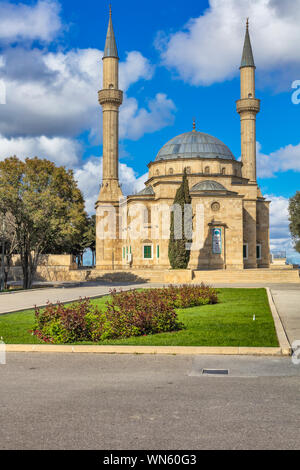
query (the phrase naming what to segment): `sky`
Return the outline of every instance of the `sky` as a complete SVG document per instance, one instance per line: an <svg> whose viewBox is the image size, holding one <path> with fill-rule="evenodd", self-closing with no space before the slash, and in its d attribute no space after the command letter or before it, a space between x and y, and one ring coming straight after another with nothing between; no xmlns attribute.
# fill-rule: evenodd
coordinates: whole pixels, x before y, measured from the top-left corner
<svg viewBox="0 0 300 470"><path fill-rule="evenodd" d="M133 0L112 0L112 14L120 61L120 87L124 92L124 102L120 109L120 177L124 194L141 189L147 176L147 164L154 159L161 147L174 136L191 130L194 116L199 131L212 134L224 142L239 160L240 156L240 121L234 104L239 97L239 70L245 31L245 20L249 17L251 39L256 67L256 95L261 101L261 111L257 117L257 155L258 181L264 195L270 202L271 250L286 250L289 258L300 263L300 256L294 252L288 228L288 200L300 187L300 27L300 0L171 0L144 2ZM102 0L40 0L0 1L0 160L14 154L21 158L37 156L74 169L74 174L85 197L88 212L93 213L101 178L102 134L102 117L96 94L102 85L102 58L108 22L109 2Z"/></svg>

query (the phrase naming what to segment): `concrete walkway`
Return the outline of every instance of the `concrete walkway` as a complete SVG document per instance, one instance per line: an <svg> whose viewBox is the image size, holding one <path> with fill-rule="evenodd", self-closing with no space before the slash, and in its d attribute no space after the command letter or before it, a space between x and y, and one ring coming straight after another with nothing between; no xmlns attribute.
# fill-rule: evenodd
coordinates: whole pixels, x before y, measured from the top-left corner
<svg viewBox="0 0 300 470"><path fill-rule="evenodd" d="M60 302L68 302L77 300L86 297L93 298L108 294L114 288L118 289L122 288L123 290L132 288L149 287L156 286L153 284L141 284L119 285L85 285L77 287L60 287L35 289L27 291L14 292L2 294L0 294L0 314L14 312L32 308L35 306L45 306L49 302L55 303Z"/></svg>
<svg viewBox="0 0 300 470"><path fill-rule="evenodd" d="M284 289L280 288L271 290L271 293L278 312L291 345L293 341L300 340L300 287L296 287L293 289Z"/></svg>

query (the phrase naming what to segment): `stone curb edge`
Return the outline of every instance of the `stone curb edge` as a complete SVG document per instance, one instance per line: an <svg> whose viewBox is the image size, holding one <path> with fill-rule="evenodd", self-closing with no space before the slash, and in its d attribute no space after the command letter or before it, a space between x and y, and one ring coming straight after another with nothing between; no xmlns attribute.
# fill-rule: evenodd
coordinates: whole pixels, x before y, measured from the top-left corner
<svg viewBox="0 0 300 470"><path fill-rule="evenodd" d="M34 345L24 344L6 344L6 352L24 352L59 353L82 353L115 354L157 354L180 355L246 355L277 356L290 355L290 348L286 349L273 347L227 347L175 346L171 347L167 346L123 346L79 345L48 345L38 344Z"/></svg>
<svg viewBox="0 0 300 470"><path fill-rule="evenodd" d="M287 336L280 317L273 299L270 288L266 287L266 288L269 304L273 318L277 336L279 343L281 349L285 356L286 355L292 355L292 349Z"/></svg>

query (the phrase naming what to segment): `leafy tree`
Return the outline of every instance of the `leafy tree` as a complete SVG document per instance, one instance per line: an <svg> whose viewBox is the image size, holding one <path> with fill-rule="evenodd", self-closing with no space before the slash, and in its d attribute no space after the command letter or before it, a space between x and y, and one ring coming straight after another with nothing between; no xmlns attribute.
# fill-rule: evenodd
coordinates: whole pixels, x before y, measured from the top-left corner
<svg viewBox="0 0 300 470"><path fill-rule="evenodd" d="M2 256L2 246L4 243L4 288L7 289L8 287L8 278L12 260L13 255L17 253L16 233L15 228L14 219L10 213L0 215L0 222L1 224L0 229L1 251ZM3 272L1 268L1 276ZM2 258L1 261L2 264Z"/></svg>
<svg viewBox="0 0 300 470"><path fill-rule="evenodd" d="M170 230L170 235L168 251L169 260L172 268L175 269L186 269L188 265L190 257L190 250L188 246L191 242L192 234L191 236L192 222L191 215L184 206L188 205L191 209L191 200L188 183L186 169L184 171L182 182L176 193L173 205L176 209L171 213ZM176 228L181 229L180 239L176 233Z"/></svg>
<svg viewBox="0 0 300 470"><path fill-rule="evenodd" d="M290 198L289 205L289 216L290 224L289 226L292 237L295 244L295 248L299 253L300 251L300 191L297 191L295 195L294 196Z"/></svg>
<svg viewBox="0 0 300 470"><path fill-rule="evenodd" d="M41 253L51 252L51 247L60 246L71 246L76 243L84 227L86 218L82 193L78 188L72 171L61 167L56 167L54 163L44 159L34 158L21 161L15 156L6 159L0 163L0 213L4 214L9 213L13 217L15 230L17 249L20 256L23 273L23 287L26 289L31 287Z"/></svg>
<svg viewBox="0 0 300 470"><path fill-rule="evenodd" d="M70 244L70 240L66 239L59 243L51 243L49 247L45 248L47 253L58 254L62 254L67 253L71 254L77 258L78 267L82 261L83 254L86 249L91 249L92 253L92 265L94 265L96 245L96 218L94 214L90 217L86 215L85 220L83 225L82 223L81 229L78 233L75 240L74 238Z"/></svg>

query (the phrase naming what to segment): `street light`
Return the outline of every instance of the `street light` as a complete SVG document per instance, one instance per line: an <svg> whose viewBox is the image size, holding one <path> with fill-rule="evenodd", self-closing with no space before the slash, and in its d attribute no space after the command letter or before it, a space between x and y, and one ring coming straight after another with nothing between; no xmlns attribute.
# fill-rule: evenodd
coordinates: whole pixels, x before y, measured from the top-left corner
<svg viewBox="0 0 300 470"><path fill-rule="evenodd" d="M5 261L5 214L3 214L2 219L2 247L1 266L1 281L0 290L3 291L4 291L4 287L5 271L5 265L4 267Z"/></svg>

